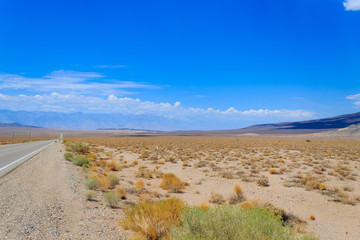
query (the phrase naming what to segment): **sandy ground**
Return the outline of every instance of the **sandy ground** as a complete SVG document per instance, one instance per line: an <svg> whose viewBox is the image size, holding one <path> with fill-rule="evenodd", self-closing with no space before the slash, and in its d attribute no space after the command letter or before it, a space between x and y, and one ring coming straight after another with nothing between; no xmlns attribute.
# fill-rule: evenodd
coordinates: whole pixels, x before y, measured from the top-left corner
<svg viewBox="0 0 360 240"><path fill-rule="evenodd" d="M44 150L9 174L0 179L0 239L124 239L124 233L119 230L117 220L121 215L120 210L113 210L107 207L100 202L88 202L83 195L84 189L80 175L82 175L77 172L81 169L63 159L63 147L60 143L56 143ZM93 207L91 204L97 204Z"/></svg>
<svg viewBox="0 0 360 240"><path fill-rule="evenodd" d="M182 193L170 193L170 196L174 196L179 198L192 205L197 205L201 203L208 203L212 192L222 194L227 200L233 192L234 185L240 185L242 188L247 200L257 200L261 202L269 202L276 206L285 210L286 212L294 214L307 222L305 229L306 232L312 232L324 239L329 240L356 240L360 239L360 204L352 205L332 201L330 197L323 195L320 191L306 190L305 188L293 187L284 187L283 182L292 174L272 175L267 172L263 173L269 178L270 187L260 187L254 182L245 182L240 179L227 179L220 177L208 167L198 168L191 166L183 167L181 160L176 163L167 162L159 167L158 171L165 173L173 173L181 179L189 184ZM131 188L140 179L145 182L147 191L159 193L163 196L168 193L159 187L162 179L158 178L148 179L134 177L140 166L146 166L151 170L155 166L151 161L141 160L138 154L127 152L123 152L121 158L128 163L138 160L138 165L134 166L129 165L118 173L122 180L120 185L125 188ZM358 181L352 181L353 187L358 187ZM105 147L105 151L115 151ZM310 220L310 216L315 216L315 220ZM224 167L223 163L219 163L219 166ZM113 158L117 158L116 154ZM134 197L133 201L137 201Z"/></svg>
<svg viewBox="0 0 360 240"><path fill-rule="evenodd" d="M98 191L94 201L86 201L83 195L84 189L83 179L87 173L63 158L64 147L58 142L46 149L9 174L0 179L0 239L128 239L129 233L120 228L117 220L124 216L122 209L127 203L136 202L141 198L141 194L127 194L127 199L122 201L119 208L111 209L103 203L103 193ZM198 160L190 161L189 166L183 167L181 160L174 163L168 161L163 164L154 164L148 160L142 160L138 154L130 152L122 152L109 148L104 148L104 152L100 153L100 157L115 159L123 166L121 170L115 173L121 178L120 186L126 190L133 189L136 182L142 179L145 183L145 192L160 196L167 196L167 192L159 187L161 179L157 178L147 179L135 177L140 165L152 170L158 165L158 171L165 173L173 173L181 179L189 184L182 193L169 193L174 196L182 199L189 204L195 205L209 201L212 192L222 194L226 199L232 194L234 185L240 185L247 199L269 202L307 221L306 231L315 233L323 239L360 240L360 202L352 205L332 201L330 197L323 194L319 191L308 191L304 188L296 187L284 187L283 183L296 173L295 169L280 175L273 175L265 171L261 173L269 178L270 187L260 187L254 182L246 182L237 177L230 179L220 177L218 171L213 171L209 165L199 168L193 166ZM216 162L216 165L224 170L231 171L238 167L236 161ZM359 193L359 180L345 182L354 188L353 193ZM335 177L327 176L329 180L327 184L339 185L339 181ZM105 157L106 152L111 153L112 157ZM310 216L315 216L316 220L309 220ZM138 165L133 165L133 161L138 161ZM304 172L306 166L302 166Z"/></svg>

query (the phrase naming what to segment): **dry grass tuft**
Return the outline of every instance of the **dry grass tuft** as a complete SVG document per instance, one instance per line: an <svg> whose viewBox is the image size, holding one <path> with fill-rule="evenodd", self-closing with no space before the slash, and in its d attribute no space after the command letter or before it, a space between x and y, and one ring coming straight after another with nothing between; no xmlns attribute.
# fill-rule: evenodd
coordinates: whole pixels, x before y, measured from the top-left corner
<svg viewBox="0 0 360 240"><path fill-rule="evenodd" d="M211 196L209 201L210 203L221 204L225 202L225 201L224 197L221 194L217 193L213 193L212 191Z"/></svg>
<svg viewBox="0 0 360 240"><path fill-rule="evenodd" d="M273 168L271 168L267 171L271 174L278 174L277 170Z"/></svg>
<svg viewBox="0 0 360 240"><path fill-rule="evenodd" d="M109 174L107 177L108 182L109 180L109 188L112 189L116 187L119 183L120 182L120 178L115 174L111 173L113 174Z"/></svg>
<svg viewBox="0 0 360 240"><path fill-rule="evenodd" d="M242 188L238 185L235 185L234 188L234 194L232 195L231 196L229 200L229 204L234 204L245 201L246 199L244 195L243 194Z"/></svg>
<svg viewBox="0 0 360 240"><path fill-rule="evenodd" d="M118 192L114 191L109 191L104 194L104 199L107 205L108 205L113 208L117 206L122 197Z"/></svg>
<svg viewBox="0 0 360 240"><path fill-rule="evenodd" d="M244 209L251 209L255 206L252 204L252 202L247 201L242 203L241 204L240 206Z"/></svg>
<svg viewBox="0 0 360 240"><path fill-rule="evenodd" d="M153 240L166 238L169 232L170 227L178 225L181 223L180 218L182 213L185 206L184 202L176 198L169 199L152 202L150 201L144 201L138 204L133 207L129 208L124 211L126 216L124 219L119 220L120 225L125 229L130 229L138 234L143 236L147 239L151 239Z"/></svg>
<svg viewBox="0 0 360 240"><path fill-rule="evenodd" d="M107 167L112 171L119 171L120 166L119 165L115 160L110 161L108 164L107 162Z"/></svg>
<svg viewBox="0 0 360 240"><path fill-rule="evenodd" d="M310 174L305 175L307 176L301 178L301 184L302 184L307 187L313 189L319 189L319 188L321 184L320 180L318 179L314 176Z"/></svg>
<svg viewBox="0 0 360 240"><path fill-rule="evenodd" d="M258 186L268 187L269 185L269 181L267 176L260 176L262 177L258 178L256 182Z"/></svg>
<svg viewBox="0 0 360 240"><path fill-rule="evenodd" d="M142 180L138 180L135 185L135 189L138 191L142 191L144 189L145 185L144 181Z"/></svg>
<svg viewBox="0 0 360 240"><path fill-rule="evenodd" d="M198 207L203 210L205 211L209 209L210 207L211 206L207 203L204 202L200 204L199 203Z"/></svg>
<svg viewBox="0 0 360 240"><path fill-rule="evenodd" d="M164 174L162 178L162 183L161 181L160 187L164 189L165 190L169 190L170 192L177 193L181 191L181 190L185 188L185 183L183 182L177 177L172 173L167 173L169 174Z"/></svg>

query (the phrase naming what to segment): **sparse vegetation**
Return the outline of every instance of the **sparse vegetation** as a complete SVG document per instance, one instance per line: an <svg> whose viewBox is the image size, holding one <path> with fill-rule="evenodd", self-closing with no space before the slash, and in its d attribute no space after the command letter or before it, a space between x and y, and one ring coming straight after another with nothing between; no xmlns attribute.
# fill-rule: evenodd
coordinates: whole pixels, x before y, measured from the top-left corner
<svg viewBox="0 0 360 240"><path fill-rule="evenodd" d="M209 201L210 203L221 204L225 202L225 200L223 196L221 194L217 193L211 193L211 197Z"/></svg>
<svg viewBox="0 0 360 240"><path fill-rule="evenodd" d="M116 207L121 199L122 199L123 196L118 192L116 191L109 191L104 194L104 199L107 205L108 205L113 208L114 207Z"/></svg>
<svg viewBox="0 0 360 240"><path fill-rule="evenodd" d="M228 239L232 240L265 239L282 239L286 240L293 239L297 239L297 237L289 227L284 227L281 219L277 217L270 211L260 208L244 209L238 205L232 206L224 205L212 208L205 211L197 207L190 207L186 208L181 218L181 226L171 228L171 235L170 239L207 239Z"/></svg>
<svg viewBox="0 0 360 240"><path fill-rule="evenodd" d="M88 201L89 200L93 200L96 193L94 190L86 190L84 194Z"/></svg>
<svg viewBox="0 0 360 240"><path fill-rule="evenodd" d="M111 174L107 176L109 183L109 188L113 189L114 188L119 184L120 180L120 178L115 174Z"/></svg>
<svg viewBox="0 0 360 240"><path fill-rule="evenodd" d="M84 180L84 184L87 189L92 190L93 190L97 189L98 185L98 179L95 177L90 177L92 178L87 178Z"/></svg>
<svg viewBox="0 0 360 240"><path fill-rule="evenodd" d="M80 166L82 166L86 164L89 164L89 160L86 158L77 157L72 160L72 161L75 165Z"/></svg>
<svg viewBox="0 0 360 240"><path fill-rule="evenodd" d="M64 156L65 159L69 161L72 161L74 157L75 156L71 153L65 153Z"/></svg>
<svg viewBox="0 0 360 240"><path fill-rule="evenodd" d="M299 188L293 191L299 194L304 190L317 192L316 196L332 201L352 205L358 205L360 200L359 189L357 185L359 172L360 143L345 141L311 140L311 143L302 139L276 139L204 137L143 137L111 138L87 137L83 138L70 139L70 143L79 143L88 145L87 154L82 154L74 151L75 158L87 158L89 163L84 163L78 166L86 166L81 171L89 177L97 180L94 189L104 191L98 195L107 195L110 188L115 190L109 192L117 192L120 198L127 198L129 203L154 203L158 201L164 201L176 193L182 192L181 197L188 202L192 202L200 211L207 212L214 208L223 207L226 202L222 194L227 197L230 207L238 207L245 211L252 211L259 208L264 208L296 231L305 231L304 222L297 220L292 223L288 220L297 218L270 204L260 204L256 201L246 200L241 188L237 186L232 189L232 185L236 180L246 189L252 189L246 193L247 198L254 197L254 192L259 190L265 192L264 196L279 184L288 187ZM136 230L136 239L148 239L169 238L169 234L154 235L154 229ZM214 204L194 202L194 198L203 202L212 190L209 202ZM302 239L318 239L310 234ZM280 199L273 201L277 204L287 199ZM270 182L275 184L270 188L258 188L269 186ZM181 223L176 225L178 230L183 227ZM120 179L122 188L118 186ZM147 223L144 219L141 224ZM276 196L277 192L270 194ZM160 184L158 178L162 178Z"/></svg>
<svg viewBox="0 0 360 240"><path fill-rule="evenodd" d="M164 190L168 190L171 192L175 193L179 192L183 189L185 188L185 183L183 182L177 177L173 174L172 173L168 173L163 175L162 180L160 187L164 189Z"/></svg>
<svg viewBox="0 0 360 240"><path fill-rule="evenodd" d="M167 236L171 226L175 226L180 224L180 218L185 205L181 200L174 198L169 199L151 202L152 201L145 201L138 204L125 210L126 217L119 221L120 225L126 229L130 229L147 239L160 239Z"/></svg>

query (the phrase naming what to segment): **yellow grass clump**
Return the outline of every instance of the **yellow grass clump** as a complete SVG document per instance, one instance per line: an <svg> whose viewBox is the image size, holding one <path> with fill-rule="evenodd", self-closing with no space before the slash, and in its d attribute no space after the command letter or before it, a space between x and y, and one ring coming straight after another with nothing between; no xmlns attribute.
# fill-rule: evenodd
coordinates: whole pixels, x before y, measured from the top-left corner
<svg viewBox="0 0 360 240"><path fill-rule="evenodd" d="M145 186L145 184L143 180L138 180L140 181L137 181L135 185L135 189L138 191L141 191Z"/></svg>
<svg viewBox="0 0 360 240"><path fill-rule="evenodd" d="M180 225L181 221L180 219L182 212L185 207L185 203L175 197L170 199L162 200L153 202L149 201L144 201L124 211L126 216L125 218L119 220L120 225L125 229L129 229L135 232L139 235L143 236L147 239L151 239L153 240L166 238L169 232L169 228L172 226Z"/></svg>
<svg viewBox="0 0 360 240"><path fill-rule="evenodd" d="M107 164L107 168L108 166L109 170L114 171L119 171L119 167L120 168L116 161L114 160L113 160L108 163Z"/></svg>
<svg viewBox="0 0 360 240"><path fill-rule="evenodd" d="M167 173L169 174L164 174L162 178L162 183L161 181L160 187L164 189L164 190L168 190L171 192L177 193L181 191L181 190L185 188L185 183L183 182L177 177L172 173Z"/></svg>
<svg viewBox="0 0 360 240"><path fill-rule="evenodd" d="M272 168L271 168L267 171L271 174L277 174L278 173L276 169Z"/></svg>

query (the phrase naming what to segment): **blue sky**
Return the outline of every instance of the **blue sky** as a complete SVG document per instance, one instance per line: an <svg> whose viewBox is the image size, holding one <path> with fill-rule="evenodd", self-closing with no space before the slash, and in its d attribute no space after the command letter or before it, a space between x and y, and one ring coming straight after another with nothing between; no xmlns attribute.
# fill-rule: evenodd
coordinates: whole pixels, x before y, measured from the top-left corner
<svg viewBox="0 0 360 240"><path fill-rule="evenodd" d="M360 106L360 0L324 0L190 1L33 1L1 0L0 5L0 109L42 111L98 113L119 113L140 115L149 114L195 124L187 128L220 129L242 127L253 124L283 121L294 121L357 112Z"/></svg>

